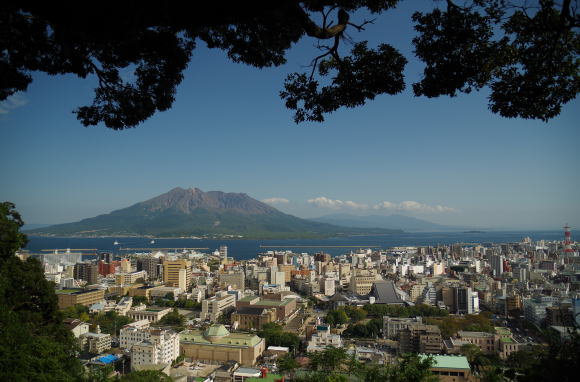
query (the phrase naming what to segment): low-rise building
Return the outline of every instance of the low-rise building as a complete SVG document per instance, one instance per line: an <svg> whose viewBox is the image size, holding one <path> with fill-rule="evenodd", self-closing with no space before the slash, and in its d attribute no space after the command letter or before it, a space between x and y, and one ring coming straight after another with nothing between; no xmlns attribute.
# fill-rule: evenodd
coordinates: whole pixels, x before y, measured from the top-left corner
<svg viewBox="0 0 580 382"><path fill-rule="evenodd" d="M398 338L398 335L401 330L406 328L410 325L415 324L422 324L422 317L415 317L407 318L397 317L383 316L383 335L385 339L394 339Z"/></svg>
<svg viewBox="0 0 580 382"><path fill-rule="evenodd" d="M147 320L150 322L156 322L172 311L170 308L152 307L146 307L142 304L140 307L136 307L133 309L127 312L127 316L132 319L137 321L142 320Z"/></svg>
<svg viewBox="0 0 580 382"><path fill-rule="evenodd" d="M104 302L105 291L98 289L87 290L79 289L65 289L63 290L58 290L56 291L58 302L59 309L64 309L78 304L86 306L90 306L96 303Z"/></svg>
<svg viewBox="0 0 580 382"><path fill-rule="evenodd" d="M318 325L315 332L312 335L311 339L308 343L307 347L307 351L310 352L323 351L327 346L339 347L343 346L341 337L337 334L331 334L329 326L325 325Z"/></svg>
<svg viewBox="0 0 580 382"><path fill-rule="evenodd" d="M440 382L474 382L480 380L472 375L469 363L465 356L445 355L433 355L434 362L431 368L431 372L438 377Z"/></svg>
<svg viewBox="0 0 580 382"><path fill-rule="evenodd" d="M230 308L235 308L236 304L235 296L232 294L225 293L221 293L209 299L207 299L202 301L202 310L200 316L201 319L204 320L216 321L219 316L226 310Z"/></svg>
<svg viewBox="0 0 580 382"><path fill-rule="evenodd" d="M261 330L264 324L276 321L276 310L273 308L267 309L263 308L249 307L246 306L241 308L232 314L231 320L234 325L237 325L237 329L252 329Z"/></svg>
<svg viewBox="0 0 580 382"><path fill-rule="evenodd" d="M276 320L284 320L292 314L296 309L296 299L292 298L283 298L283 296L280 296L280 300L268 299L262 299L256 296L248 296L239 300L236 304L237 309L240 309L244 307L250 307L268 309L276 309Z"/></svg>
<svg viewBox="0 0 580 382"><path fill-rule="evenodd" d="M217 361L221 362L234 361L247 366L253 366L265 350L265 340L253 334L237 333L231 333L222 325L216 325L211 326L203 332L198 330L190 330L180 333L180 340L181 354L185 357L207 362L213 362Z"/></svg>
<svg viewBox="0 0 580 382"><path fill-rule="evenodd" d="M437 354L441 353L442 345L442 339L440 329L434 325L411 324L399 331L399 349L400 353L420 353Z"/></svg>

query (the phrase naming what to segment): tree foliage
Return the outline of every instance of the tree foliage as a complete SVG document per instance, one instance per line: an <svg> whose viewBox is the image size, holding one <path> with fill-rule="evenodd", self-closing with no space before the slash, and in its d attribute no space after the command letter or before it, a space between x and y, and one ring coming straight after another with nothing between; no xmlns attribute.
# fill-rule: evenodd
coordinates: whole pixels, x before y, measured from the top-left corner
<svg viewBox="0 0 580 382"><path fill-rule="evenodd" d="M385 305L387 304L370 304L363 307L369 316L378 317L388 316L395 317L414 317L418 316L425 317L440 317L448 315L448 311L430 305L420 304L413 306Z"/></svg>
<svg viewBox="0 0 580 382"><path fill-rule="evenodd" d="M76 349L74 338L62 323L62 316L58 310L54 284L44 279L44 272L40 262L34 259L20 260L13 253L26 243L26 237L18 231L23 224L12 203L1 203L0 208L0 336L0 380L21 381L73 381L82 374L81 365L75 357Z"/></svg>
<svg viewBox="0 0 580 382"><path fill-rule="evenodd" d="M82 125L89 126L104 123L108 128L121 129L136 126L157 112L168 110L173 104L176 89L198 43L202 41L210 48L225 50L232 61L261 68L286 64L286 52L303 37L314 40L321 53L312 59L309 72L289 74L280 93L287 107L295 111L294 121L323 121L325 115L342 107L357 107L382 94L397 94L405 89L404 69L408 59L386 41L373 48L365 41L353 41L348 32L365 30L373 20L357 20L362 12L377 17L386 12L393 12L400 0L306 0L294 1L204 3L204 12L189 11L183 5L151 3L103 2L85 5L82 12L65 4L8 2L0 7L0 101L27 88L32 80L31 73L39 71L53 75L70 73L81 78L94 77L98 80L92 104L74 110ZM423 76L412 88L417 96L435 97L469 92L487 86L491 89L489 109L503 116L547 120L559 114L563 104L575 98L579 88L578 61L580 21L573 1L538 0L538 6L530 6L526 0L434 1L432 11L412 15L417 35L413 41L416 57L425 64ZM345 50L345 42L352 42L352 49Z"/></svg>
<svg viewBox="0 0 580 382"><path fill-rule="evenodd" d="M258 336L264 338L266 342L266 346L278 346L289 347L291 352L297 350L300 344L300 340L298 336L292 333L284 332L282 326L275 323L268 323L263 325L262 330L258 332Z"/></svg>

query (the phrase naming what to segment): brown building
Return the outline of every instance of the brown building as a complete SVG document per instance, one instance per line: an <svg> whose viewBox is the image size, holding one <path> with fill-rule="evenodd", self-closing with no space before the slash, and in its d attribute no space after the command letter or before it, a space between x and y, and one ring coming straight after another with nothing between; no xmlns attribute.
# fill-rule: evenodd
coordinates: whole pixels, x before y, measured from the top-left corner
<svg viewBox="0 0 580 382"><path fill-rule="evenodd" d="M198 330L188 330L180 333L180 352L184 357L211 363L216 362L221 362L234 361L246 366L252 366L256 364L257 360L265 350L265 340L253 334L237 333L231 333L222 325L213 325L202 332Z"/></svg>
<svg viewBox="0 0 580 382"><path fill-rule="evenodd" d="M276 310L273 308L268 309L252 307L243 307L238 310L232 314L231 320L238 323L238 329L252 329L261 330L264 324L276 321Z"/></svg>
<svg viewBox="0 0 580 382"><path fill-rule="evenodd" d="M399 349L400 353L418 353L437 354L441 353L442 345L442 339L440 329L434 325L425 325L417 323L418 324L411 324L399 331Z"/></svg>
<svg viewBox="0 0 580 382"><path fill-rule="evenodd" d="M58 299L58 303L59 309L65 309L65 308L79 304L81 305L88 306L100 302L104 300L105 291L97 289L90 290L76 289L68 289L56 291Z"/></svg>
<svg viewBox="0 0 580 382"><path fill-rule="evenodd" d="M272 308L276 310L276 320L283 320L288 317L296 310L296 300L292 298L287 298L280 301L274 300L264 299L260 299L260 297L254 296L248 296L239 300L236 304L236 308L239 310L244 307L249 307L267 309L272 309Z"/></svg>
<svg viewBox="0 0 580 382"><path fill-rule="evenodd" d="M73 277L75 278L73 279L86 281L88 285L94 284L98 283L99 269L98 264L86 263L77 263L74 266Z"/></svg>

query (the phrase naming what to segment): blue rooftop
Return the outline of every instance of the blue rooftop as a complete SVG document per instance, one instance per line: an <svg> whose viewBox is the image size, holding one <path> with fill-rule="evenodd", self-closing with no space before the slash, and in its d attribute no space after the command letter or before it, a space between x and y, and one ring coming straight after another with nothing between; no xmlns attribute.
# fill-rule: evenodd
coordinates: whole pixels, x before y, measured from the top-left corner
<svg viewBox="0 0 580 382"><path fill-rule="evenodd" d="M105 364L109 364L114 362L119 359L117 356L111 354L98 358L97 361L100 362L101 362Z"/></svg>

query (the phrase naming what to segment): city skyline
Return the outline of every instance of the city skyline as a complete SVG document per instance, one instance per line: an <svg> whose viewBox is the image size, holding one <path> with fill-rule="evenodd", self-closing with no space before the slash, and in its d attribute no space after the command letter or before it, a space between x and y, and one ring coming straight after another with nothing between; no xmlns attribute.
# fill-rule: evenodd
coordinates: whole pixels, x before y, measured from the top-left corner
<svg viewBox="0 0 580 382"><path fill-rule="evenodd" d="M171 110L156 115L135 129L112 131L103 127L83 128L70 111L90 101L93 83L68 76L35 75L29 90L2 103L0 107L0 126L3 138L0 145L2 151L0 199L14 202L27 223L65 223L109 212L142 201L177 187L197 187L205 191L243 192L259 200L278 198L275 208L300 217L316 217L339 211L359 214L404 213L441 224L524 229L559 229L567 222L573 227L580 227L580 204L578 200L580 153L577 149L580 105L577 99L564 106L561 115L548 122L501 118L487 110L487 90L453 98L414 98L410 84L418 78L422 68L412 54L411 4L402 4L397 11L389 12L363 33L351 32L355 39L369 38L371 45L380 41L383 34L398 29L388 40L410 60L405 72L407 88L401 95L380 97L356 109L342 109L330 115L325 123L296 125L278 95L287 73L304 70L317 50L306 40L291 49L286 66L260 70L228 61L225 53L198 46Z"/></svg>

